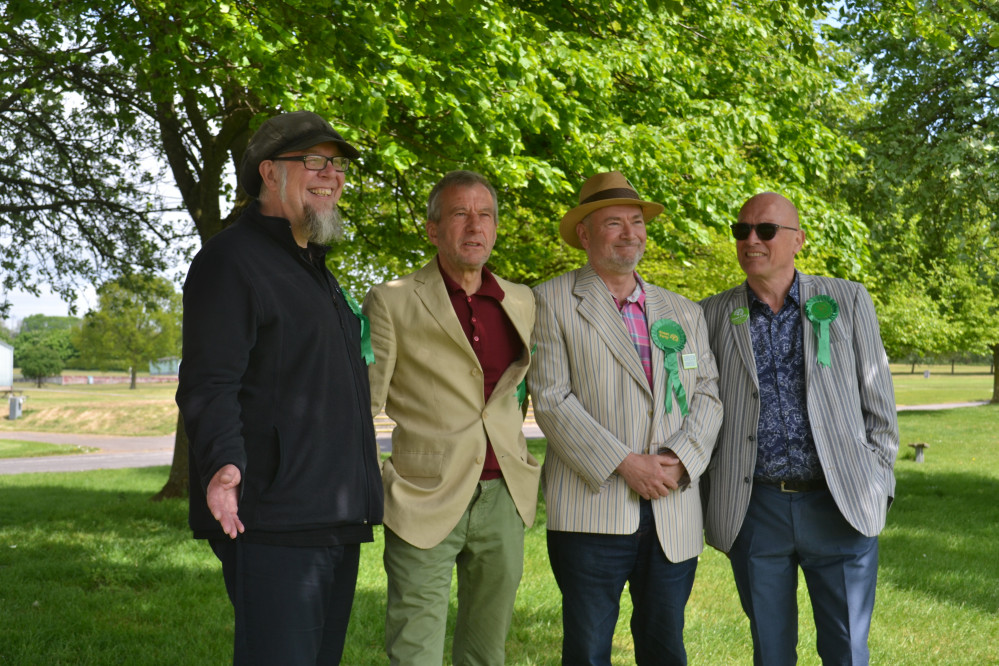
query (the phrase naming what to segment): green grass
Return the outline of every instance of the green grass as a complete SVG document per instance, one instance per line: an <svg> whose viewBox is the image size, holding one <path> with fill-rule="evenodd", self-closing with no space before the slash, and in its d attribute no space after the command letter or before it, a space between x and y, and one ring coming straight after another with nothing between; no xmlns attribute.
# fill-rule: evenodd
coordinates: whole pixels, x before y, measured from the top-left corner
<svg viewBox="0 0 999 666"><path fill-rule="evenodd" d="M25 397L21 418L12 421L7 418L0 419L0 436L5 431L23 431L86 434L108 434L134 436L150 436L170 434L176 429L177 409L174 398L177 387L176 381L159 384L140 384L132 391L127 384L99 385L47 385L42 388L17 388Z"/></svg>
<svg viewBox="0 0 999 666"><path fill-rule="evenodd" d="M0 477L0 664L225 664L231 661L232 619L218 564L206 545L188 538L185 501L148 502L167 477L166 467ZM881 540L881 567L871 641L872 663L920 666L931 664L975 665L999 663L999 437L999 405L964 409L900 414L903 448L897 467L897 498ZM751 664L751 643L725 556L709 548L702 555L687 615L686 641L691 664ZM559 595L547 563L542 505L537 525L527 532L524 578L518 596L508 648L508 664L558 664L561 636ZM344 664L383 664L385 578L381 563L381 530L374 544L365 544ZM800 664L818 664L810 609L803 585L800 591ZM627 624L631 606L625 594L615 639L614 664L633 664ZM930 442L925 464L915 464L907 442ZM543 440L534 440L531 448L539 458L543 455Z"/></svg>
<svg viewBox="0 0 999 666"><path fill-rule="evenodd" d="M957 366L953 375L949 365L917 366L917 373L910 373L911 366L893 364L891 367L897 405L918 405L988 401L992 398L994 376L989 373L989 366ZM923 374L924 370L930 370L930 376L926 379Z"/></svg>
<svg viewBox="0 0 999 666"><path fill-rule="evenodd" d="M39 457L46 456L96 452L97 448L71 445L57 445L31 441L4 439L0 439L0 459L7 458Z"/></svg>

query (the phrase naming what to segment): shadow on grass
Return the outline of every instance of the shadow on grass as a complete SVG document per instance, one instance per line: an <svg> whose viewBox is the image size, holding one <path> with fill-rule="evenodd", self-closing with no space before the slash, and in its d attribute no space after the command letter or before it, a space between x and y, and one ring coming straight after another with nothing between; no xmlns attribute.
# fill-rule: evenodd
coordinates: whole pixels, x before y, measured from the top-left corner
<svg viewBox="0 0 999 666"><path fill-rule="evenodd" d="M927 595L947 603L972 606L987 613L995 613L999 607L999 564L994 556L999 549L999 482L996 478L972 472L943 472L912 464L896 466L896 499L889 513L887 526L881 537L880 582Z"/></svg>

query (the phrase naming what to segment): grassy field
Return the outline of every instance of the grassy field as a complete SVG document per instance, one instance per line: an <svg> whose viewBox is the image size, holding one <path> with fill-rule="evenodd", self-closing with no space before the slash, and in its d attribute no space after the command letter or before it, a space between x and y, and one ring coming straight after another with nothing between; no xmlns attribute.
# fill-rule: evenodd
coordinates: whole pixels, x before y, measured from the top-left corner
<svg viewBox="0 0 999 666"><path fill-rule="evenodd" d="M126 384L84 385L45 385L42 389L18 385L15 389L25 397L21 418L13 421L5 417L0 420L0 439L5 431L24 431L87 434L109 434L131 436L152 436L173 433L176 427L177 409L173 399L177 388L176 383L140 384L131 391Z"/></svg>
<svg viewBox="0 0 999 666"><path fill-rule="evenodd" d="M895 390L896 404L901 405L916 405L986 401L991 400L993 389L993 377L989 372L989 366L957 366L952 374L950 365L916 366L916 373L911 373L911 365L891 365ZM926 370L930 372L930 377L923 377Z"/></svg>
<svg viewBox="0 0 999 666"><path fill-rule="evenodd" d="M162 468L0 476L0 664L226 664L231 660L232 618L217 562L204 544L188 538L185 500L154 503L147 499L162 486L168 471ZM964 409L900 414L902 442L929 441L925 464L914 464L912 451L904 445L897 467L897 497L881 540L881 568L871 640L872 663L921 666L928 664L982 665L999 663L999 468L999 405ZM686 640L691 664L751 664L750 640L725 557L709 548L702 555L687 615ZM509 664L557 664L561 637L559 595L546 560L543 503L537 525L527 532L524 579L519 594L508 649ZM380 529L375 544L365 544L344 664L383 664L384 578ZM800 664L816 664L814 626L803 587L800 595ZM632 664L627 618L631 608L626 594L615 639L614 664ZM531 448L540 459L544 455L544 440L534 440Z"/></svg>

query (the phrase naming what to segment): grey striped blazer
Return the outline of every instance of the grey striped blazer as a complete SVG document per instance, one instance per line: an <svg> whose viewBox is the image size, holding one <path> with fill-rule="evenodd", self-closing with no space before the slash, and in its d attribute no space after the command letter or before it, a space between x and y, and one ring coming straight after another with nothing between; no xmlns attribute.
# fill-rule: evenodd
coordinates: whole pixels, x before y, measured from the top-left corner
<svg viewBox="0 0 999 666"><path fill-rule="evenodd" d="M549 530L614 534L632 534L639 525L640 498L614 470L629 453L654 453L661 445L673 449L687 468L692 480L691 488L653 501L657 531L666 556L676 562L698 555L703 548L702 518L698 480L708 463L722 417L716 369L701 308L690 300L654 286L646 285L646 312L649 325L665 317L680 324L688 337L682 354L696 354L696 367L679 370L688 399L689 414L684 418L671 394L672 413L665 412L667 394L663 351L652 345L654 391L650 388L636 350L610 292L589 264L535 287L537 313L533 339L537 349L527 376L537 419L549 442L542 474Z"/></svg>
<svg viewBox="0 0 999 666"><path fill-rule="evenodd" d="M845 519L862 534L872 537L882 531L895 488L893 469L899 443L897 419L892 381L872 300L863 285L841 279L812 276L798 272L803 325L807 403L813 438L832 496ZM702 301L719 370L719 384L725 415L717 446L707 472L702 491L706 496L706 539L709 544L727 553L739 532L748 507L757 452L756 437L760 412L758 383L748 321L734 324L730 316L735 309L749 305L746 283ZM808 299L821 293L833 297L840 311L830 327L831 367L821 367L816 362L817 341L803 308Z"/></svg>

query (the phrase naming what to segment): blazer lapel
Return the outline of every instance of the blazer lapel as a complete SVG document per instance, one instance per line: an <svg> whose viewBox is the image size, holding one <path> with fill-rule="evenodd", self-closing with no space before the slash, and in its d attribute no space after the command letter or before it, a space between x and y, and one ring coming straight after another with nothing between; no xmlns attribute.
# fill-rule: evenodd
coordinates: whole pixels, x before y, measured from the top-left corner
<svg viewBox="0 0 999 666"><path fill-rule="evenodd" d="M416 283L415 293L421 300L430 315L453 341L460 348L478 365L478 360L461 326L449 297L435 257L413 276ZM419 344L421 341L415 340L410 344Z"/></svg>
<svg viewBox="0 0 999 666"><path fill-rule="evenodd" d="M807 317L805 303L813 296L817 294L816 285L810 276L798 272L799 283L800 315L802 328L806 381L806 390L811 387L814 371L817 367L817 343L812 324Z"/></svg>
<svg viewBox="0 0 999 666"><path fill-rule="evenodd" d="M674 307L663 296L659 290L650 288L646 284L646 312L647 322L650 329L655 322L661 319L671 319L679 323ZM652 371L654 390L654 404L665 404L666 397L665 374L665 351L652 342L650 337ZM685 331L689 341L692 337L692 331Z"/></svg>
<svg viewBox="0 0 999 666"><path fill-rule="evenodd" d="M533 301L528 301L518 298L506 282L497 277L496 278L504 292L504 298L500 305L515 328L523 344L523 349L520 357L509 366L497 382L490 399L491 403L497 396L501 396L511 391L515 391L516 387L526 374L526 370L531 358L530 340L532 331L528 324L532 319L530 310L534 307Z"/></svg>
<svg viewBox="0 0 999 666"><path fill-rule="evenodd" d="M758 390L759 383L752 344L750 323L748 319L743 323L738 325L729 323L733 330L733 336L738 353L752 380ZM747 283L743 283L743 288L734 290L726 309L729 314L739 308L746 308L748 312L750 298L748 294L749 288Z"/></svg>
<svg viewBox="0 0 999 666"><path fill-rule="evenodd" d="M646 392L650 392L646 376L632 339L614 303L613 298L606 286L589 264L578 270L573 293L580 300L576 310L582 318L590 323L620 365L627 370Z"/></svg>

